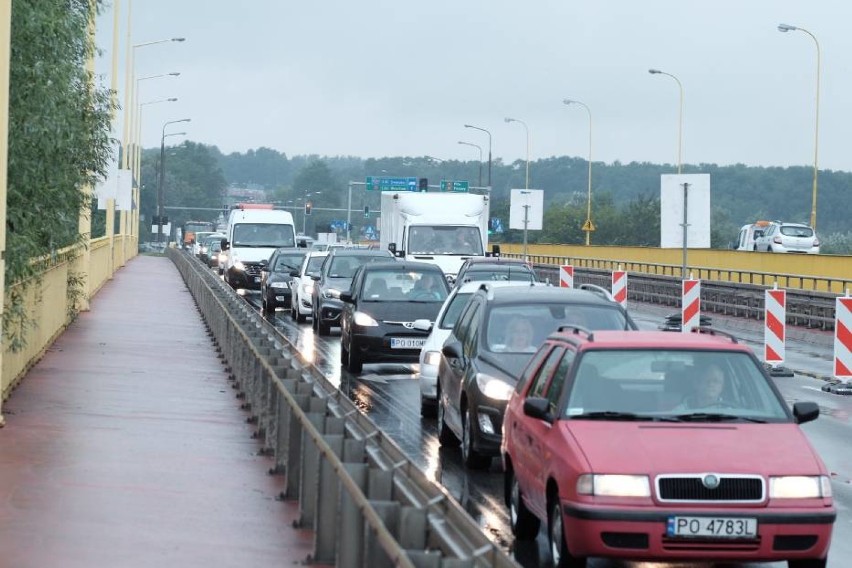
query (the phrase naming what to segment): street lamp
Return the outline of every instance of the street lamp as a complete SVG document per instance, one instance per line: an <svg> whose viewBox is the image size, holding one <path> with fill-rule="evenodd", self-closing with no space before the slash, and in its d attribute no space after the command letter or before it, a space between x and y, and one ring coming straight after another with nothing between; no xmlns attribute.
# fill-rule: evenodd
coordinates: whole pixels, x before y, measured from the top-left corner
<svg viewBox="0 0 852 568"><path fill-rule="evenodd" d="M651 74L658 74L670 77L676 81L679 88L680 97L679 110L678 133L678 168L677 173L681 175L682 165L681 159L682 133L683 98L683 88L679 79L675 76L669 73L655 69L650 69L647 71Z"/></svg>
<svg viewBox="0 0 852 568"><path fill-rule="evenodd" d="M463 145L471 146L477 148L479 151L479 176L478 187L482 187L482 149L479 145L463 141L458 141L458 144Z"/></svg>
<svg viewBox="0 0 852 568"><path fill-rule="evenodd" d="M507 117L504 119L506 123L516 122L520 123L524 127L526 134L526 168L525 185L525 189L529 189L529 157L530 151L529 130L527 125L524 121L517 119Z"/></svg>
<svg viewBox="0 0 852 568"><path fill-rule="evenodd" d="M139 149L141 126L141 105L136 103L136 111L131 122L131 130L129 139L127 142L127 148L133 148L132 153L132 163L129 157L127 166L135 170L141 157ZM180 76L180 72L165 73L140 77L136 79L135 88L133 92L133 101L137 98L140 91L140 81L166 77L175 77Z"/></svg>
<svg viewBox="0 0 852 568"><path fill-rule="evenodd" d="M810 36L813 40L816 46L816 87L815 110L815 131L814 154L814 165L812 189L812 209L810 219L810 225L815 232L817 227L816 220L817 214L816 210L817 202L818 178L818 151L819 129L819 115L820 81L821 52L819 43L815 35L809 31L803 28L779 23L778 28L779 32L800 31Z"/></svg>
<svg viewBox="0 0 852 568"><path fill-rule="evenodd" d="M591 215L591 198L592 176L592 116L590 108L583 102L571 99L564 99L563 102L566 105L576 104L584 108L588 114L589 124L589 139L588 162L588 181L587 204L587 217L582 229L586 234L585 242L586 246L590 245L590 233L595 230Z"/></svg>
<svg viewBox="0 0 852 568"><path fill-rule="evenodd" d="M164 214L164 206L163 202L164 188L164 161L165 157L164 146L164 142L166 135L165 130L168 125L177 123L190 122L191 118L185 118L165 122L162 129L161 143L160 166L157 201L158 205L158 234L157 241L158 243L162 242L162 221Z"/></svg>
<svg viewBox="0 0 852 568"><path fill-rule="evenodd" d="M464 127L482 131L488 135L489 142L488 161L488 187L490 188L492 185L491 171L492 169L492 154L491 150L492 146L492 137L490 131L486 130L486 129L468 124L465 124Z"/></svg>

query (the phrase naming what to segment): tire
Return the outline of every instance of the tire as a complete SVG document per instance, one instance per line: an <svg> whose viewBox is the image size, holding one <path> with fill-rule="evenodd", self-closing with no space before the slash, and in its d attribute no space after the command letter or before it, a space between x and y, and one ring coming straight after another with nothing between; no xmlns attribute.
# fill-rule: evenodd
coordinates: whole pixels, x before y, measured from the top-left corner
<svg viewBox="0 0 852 568"><path fill-rule="evenodd" d="M510 465L506 471L505 475L506 489L506 499L509 510L510 524L513 533L518 540L534 540L537 536L541 523L539 519L531 513L524 503L518 482Z"/></svg>
<svg viewBox="0 0 852 568"><path fill-rule="evenodd" d="M457 447L460 442L459 440L446 423L444 413L444 407L441 400L441 395L439 390L437 401L437 425L439 442L442 446L451 447Z"/></svg>
<svg viewBox="0 0 852 568"><path fill-rule="evenodd" d="M331 328L330 324L324 323L320 317L316 317L317 325L317 332L319 336L329 336Z"/></svg>
<svg viewBox="0 0 852 568"><path fill-rule="evenodd" d="M463 420L462 429L463 433L462 442L462 455L464 464L467 468L476 470L488 468L491 465L492 457L483 455L473 448L473 431L471 425L472 415L468 406L463 415Z"/></svg>
<svg viewBox="0 0 852 568"><path fill-rule="evenodd" d="M274 316L275 312L274 306L270 306L270 304L265 296L264 296L262 300L262 309L264 316Z"/></svg>
<svg viewBox="0 0 852 568"><path fill-rule="evenodd" d="M548 503L548 543L551 554L553 566L557 568L586 568L586 558L580 558L572 556L566 545L564 534L562 515L560 509L558 495Z"/></svg>
<svg viewBox="0 0 852 568"><path fill-rule="evenodd" d="M307 316L303 315L299 310L299 308L296 308L295 317L295 321L298 323L305 323L306 321Z"/></svg>
<svg viewBox="0 0 852 568"><path fill-rule="evenodd" d="M437 408L438 404L434 401L430 399L425 399L421 394L420 400L421 416L423 417L432 418L436 417L437 413Z"/></svg>
<svg viewBox="0 0 852 568"><path fill-rule="evenodd" d="M347 351L347 369L350 373L357 374L361 373L363 366L363 361L356 345L352 345L351 339Z"/></svg>
<svg viewBox="0 0 852 568"><path fill-rule="evenodd" d="M827 565L827 557L822 559L806 559L788 560L788 568L825 568Z"/></svg>
<svg viewBox="0 0 852 568"><path fill-rule="evenodd" d="M348 363L348 352L346 348L344 346L343 342L341 340L340 355L340 362L342 366L346 366Z"/></svg>

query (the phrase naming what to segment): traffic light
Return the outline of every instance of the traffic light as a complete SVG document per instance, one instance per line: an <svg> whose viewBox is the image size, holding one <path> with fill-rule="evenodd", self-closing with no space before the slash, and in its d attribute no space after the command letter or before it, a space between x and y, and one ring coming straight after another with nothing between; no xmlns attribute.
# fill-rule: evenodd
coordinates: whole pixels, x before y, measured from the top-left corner
<svg viewBox="0 0 852 568"><path fill-rule="evenodd" d="M364 215L365 217L369 217L370 210L368 205L365 205L364 208Z"/></svg>
<svg viewBox="0 0 852 568"><path fill-rule="evenodd" d="M428 190L428 179L426 178L419 178L419 191L422 192L427 192Z"/></svg>
<svg viewBox="0 0 852 568"><path fill-rule="evenodd" d="M309 201L305 203L304 215L311 215L312 207L312 202Z"/></svg>

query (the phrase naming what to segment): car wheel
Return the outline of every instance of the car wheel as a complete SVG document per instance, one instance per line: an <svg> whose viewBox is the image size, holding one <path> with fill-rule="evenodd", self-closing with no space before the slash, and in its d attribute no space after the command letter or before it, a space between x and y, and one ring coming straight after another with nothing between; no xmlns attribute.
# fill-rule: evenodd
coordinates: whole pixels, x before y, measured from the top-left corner
<svg viewBox="0 0 852 568"><path fill-rule="evenodd" d="M435 417L437 414L437 408L438 404L433 400L424 398L421 394L420 400L421 412L421 416L431 418Z"/></svg>
<svg viewBox="0 0 852 568"><path fill-rule="evenodd" d="M331 325L324 322L318 315L316 318L317 324L317 332L319 336L329 336L330 334Z"/></svg>
<svg viewBox="0 0 852 568"><path fill-rule="evenodd" d="M806 559L788 560L788 568L825 568L827 565L827 557L822 559Z"/></svg>
<svg viewBox="0 0 852 568"><path fill-rule="evenodd" d="M472 414L468 406L463 415L462 434L463 434L462 445L462 455L465 466L471 469L484 469L491 465L491 457L482 455L473 448L473 441Z"/></svg>
<svg viewBox="0 0 852 568"><path fill-rule="evenodd" d="M265 316L274 316L275 308L271 306L265 295L262 300L262 311Z"/></svg>
<svg viewBox="0 0 852 568"><path fill-rule="evenodd" d="M363 361L359 351L358 350L357 345L353 345L351 339L347 351L347 370L352 373L355 374L361 373L363 366Z"/></svg>
<svg viewBox="0 0 852 568"><path fill-rule="evenodd" d="M295 315L295 319L297 323L302 323L306 322L306 320L307 316L302 314L299 309L300 308L296 308Z"/></svg>
<svg viewBox="0 0 852 568"><path fill-rule="evenodd" d="M343 341L341 341L340 356L340 362L342 366L346 366L348 363L348 351L345 347Z"/></svg>
<svg viewBox="0 0 852 568"><path fill-rule="evenodd" d="M510 466L505 473L507 492L507 503L509 507L511 529L516 538L520 540L534 540L539 532L540 524L540 520L531 513L524 503L520 489L519 484L512 468Z"/></svg>
<svg viewBox="0 0 852 568"><path fill-rule="evenodd" d="M552 561L553 566L559 568L586 568L586 558L578 558L571 555L567 547L565 540L563 526L563 519L558 496L553 496L548 504L548 542L551 553Z"/></svg>
<svg viewBox="0 0 852 568"><path fill-rule="evenodd" d="M442 446L455 447L459 445L459 440L448 426L447 426L445 418L445 410L441 400L441 395L439 390L437 402L437 425L439 442Z"/></svg>

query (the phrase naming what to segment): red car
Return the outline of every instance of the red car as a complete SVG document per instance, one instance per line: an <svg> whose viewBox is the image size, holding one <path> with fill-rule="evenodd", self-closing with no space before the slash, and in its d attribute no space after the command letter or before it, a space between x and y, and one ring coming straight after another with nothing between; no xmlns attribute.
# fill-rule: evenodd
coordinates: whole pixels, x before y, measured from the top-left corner
<svg viewBox="0 0 852 568"><path fill-rule="evenodd" d="M755 562L787 560L790 568L825 567L835 515L828 471L798 425L816 419L820 411L814 402L798 402L790 409L750 349L718 331L677 334L655 331L590 331L568 326L551 335L531 359L507 405L501 451L504 460L506 496L513 531L517 539L534 539L544 522L555 566L584 567L588 556L671 562L684 561Z"/></svg>

